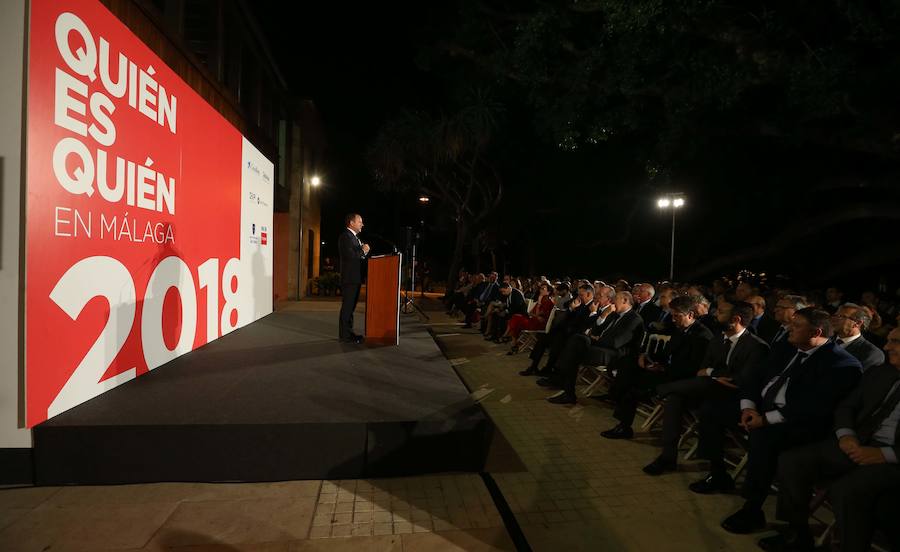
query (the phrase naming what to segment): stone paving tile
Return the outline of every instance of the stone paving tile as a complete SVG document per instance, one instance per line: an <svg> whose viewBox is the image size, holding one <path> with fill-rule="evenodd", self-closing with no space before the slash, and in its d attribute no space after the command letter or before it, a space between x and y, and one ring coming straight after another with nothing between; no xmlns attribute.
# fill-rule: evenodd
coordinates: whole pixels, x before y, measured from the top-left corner
<svg viewBox="0 0 900 552"><path fill-rule="evenodd" d="M458 330L458 335L437 338L449 358L466 358L454 367L518 455L528 471L493 474L496 481L534 550L757 550L757 536L733 536L718 527L719 521L743 503L736 495L700 496L690 492L686 485L706 474L696 462L685 463L678 472L655 478L643 474L640 468L658 455L655 433L641 433L631 441L612 441L601 438L598 433L615 425L610 406L594 399L579 398L579 404L570 407L548 404L544 399L552 393L535 385L535 378L516 374L528 364L527 354L505 355L507 346L485 342L475 330ZM432 322L439 325L441 316L433 316ZM774 498L767 505L771 514Z"/></svg>
<svg viewBox="0 0 900 552"><path fill-rule="evenodd" d="M475 528L501 528L502 521L490 495L481 478L475 474L448 474L374 480L340 480L323 482L317 501L310 534L310 539L323 539L336 537L411 534L452 531Z"/></svg>

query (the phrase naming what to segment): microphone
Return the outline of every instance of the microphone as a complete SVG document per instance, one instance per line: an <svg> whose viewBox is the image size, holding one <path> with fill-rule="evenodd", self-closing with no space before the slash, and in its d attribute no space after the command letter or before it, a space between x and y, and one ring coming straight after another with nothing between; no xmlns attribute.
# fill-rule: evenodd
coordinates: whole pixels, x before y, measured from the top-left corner
<svg viewBox="0 0 900 552"><path fill-rule="evenodd" d="M384 243L388 244L392 249L392 253L398 253L398 248L395 243L388 239L376 233L369 231L365 231L366 235L368 236L370 235Z"/></svg>

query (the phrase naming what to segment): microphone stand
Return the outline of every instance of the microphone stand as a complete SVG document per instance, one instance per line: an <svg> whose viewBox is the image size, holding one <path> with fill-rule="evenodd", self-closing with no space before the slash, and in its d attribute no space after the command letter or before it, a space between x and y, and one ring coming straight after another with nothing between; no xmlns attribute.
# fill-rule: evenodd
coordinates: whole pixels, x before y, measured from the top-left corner
<svg viewBox="0 0 900 552"><path fill-rule="evenodd" d="M426 321L431 319L414 301L415 272L416 258L416 250L417 240L411 241L411 258L408 262L408 266L410 271L410 287L404 291L400 311L405 314L410 314L416 310ZM398 247L390 240L376 233L370 232L366 232L366 234L376 238L392 247L393 253L398 253Z"/></svg>

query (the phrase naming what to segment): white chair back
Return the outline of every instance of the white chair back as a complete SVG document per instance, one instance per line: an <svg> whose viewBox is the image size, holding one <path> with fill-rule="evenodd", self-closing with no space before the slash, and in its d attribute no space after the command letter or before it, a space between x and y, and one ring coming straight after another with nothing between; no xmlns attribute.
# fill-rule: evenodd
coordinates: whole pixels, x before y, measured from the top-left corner
<svg viewBox="0 0 900 552"><path fill-rule="evenodd" d="M671 339L671 335L655 334L649 334L646 338L644 343L643 352L648 355L653 355L661 353Z"/></svg>
<svg viewBox="0 0 900 552"><path fill-rule="evenodd" d="M557 311L557 309L553 308L551 310L547 320L547 322L544 329L545 333L549 332L555 316Z"/></svg>

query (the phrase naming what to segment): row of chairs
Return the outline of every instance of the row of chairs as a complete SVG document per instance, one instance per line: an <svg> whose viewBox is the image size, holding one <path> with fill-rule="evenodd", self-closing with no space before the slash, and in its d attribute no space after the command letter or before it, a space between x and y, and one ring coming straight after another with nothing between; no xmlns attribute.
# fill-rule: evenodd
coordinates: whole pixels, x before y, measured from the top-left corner
<svg viewBox="0 0 900 552"><path fill-rule="evenodd" d="M749 435L741 428L734 428L727 433L731 446L727 447L725 462L730 468L729 473L736 482L747 466L749 455ZM812 519L824 528L816 537L816 546L823 546L833 535L835 524L833 514L829 519L822 513L832 511L826 495L827 486L818 489L810 502ZM608 389L615 376L615 370L610 370L605 366L592 366L584 365L579 368L579 380L585 385L578 393L587 398L592 397L603 388ZM685 451L682 458L686 461L696 458L699 445L699 419L696 411L687 411L684 417L684 428L679 440L678 448ZM662 421L664 403L656 397L649 397L639 403L638 413L644 420L641 425L641 431L650 431ZM558 309L553 309L543 329L523 331L519 338L518 352L526 352L532 350L540 335L548 333ZM671 335L657 334L646 334L642 341L641 352L652 356L662 352L671 339ZM872 549L881 552L886 552L886 549L874 543ZM528 313L534 305L534 301L528 299Z"/></svg>

